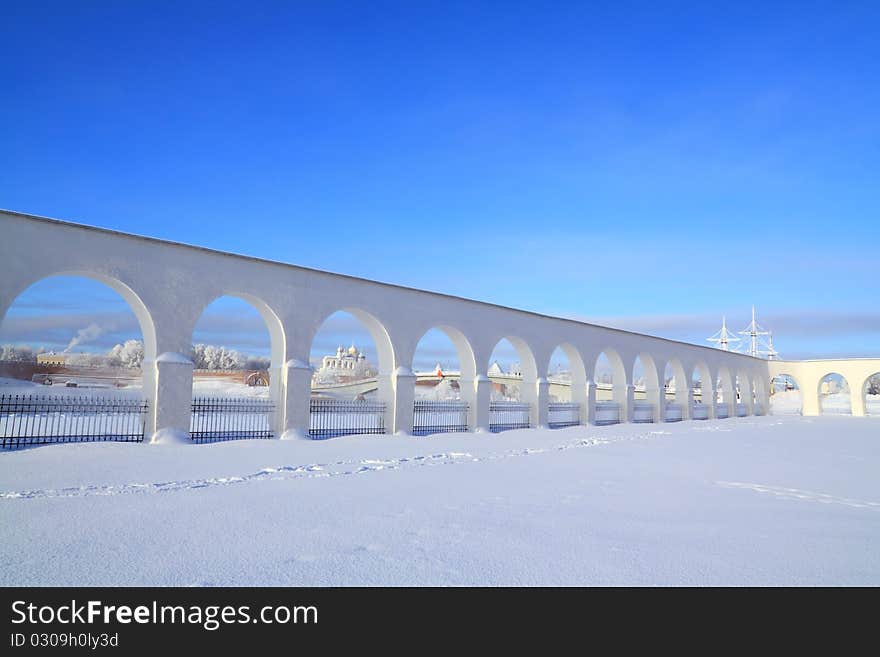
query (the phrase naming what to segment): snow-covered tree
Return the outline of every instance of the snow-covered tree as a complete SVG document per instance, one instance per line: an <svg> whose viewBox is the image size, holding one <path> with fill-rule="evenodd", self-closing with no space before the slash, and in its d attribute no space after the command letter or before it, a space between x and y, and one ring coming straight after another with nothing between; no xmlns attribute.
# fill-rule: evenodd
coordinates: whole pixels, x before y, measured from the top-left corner
<svg viewBox="0 0 880 657"><path fill-rule="evenodd" d="M192 352L192 358L195 369L218 370L229 370L244 369L248 359L238 351L220 346L200 344L193 345Z"/></svg>
<svg viewBox="0 0 880 657"><path fill-rule="evenodd" d="M114 366L128 368L140 368L144 357L144 346L142 341L138 340L128 340L124 343L115 345L107 354L109 364Z"/></svg>
<svg viewBox="0 0 880 657"><path fill-rule="evenodd" d="M875 374L869 378L867 389L867 394L876 395L880 395L880 374Z"/></svg>
<svg viewBox="0 0 880 657"><path fill-rule="evenodd" d="M29 362L36 362L36 357L39 353L43 353L44 349L40 348L36 350L29 346L25 345L13 345L8 344L4 345L0 345L0 361Z"/></svg>

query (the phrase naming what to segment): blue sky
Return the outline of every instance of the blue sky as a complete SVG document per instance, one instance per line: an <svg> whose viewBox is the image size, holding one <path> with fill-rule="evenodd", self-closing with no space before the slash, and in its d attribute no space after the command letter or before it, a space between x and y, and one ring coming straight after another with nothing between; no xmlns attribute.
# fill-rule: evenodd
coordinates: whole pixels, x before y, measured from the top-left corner
<svg viewBox="0 0 880 657"><path fill-rule="evenodd" d="M311 266L698 342L716 330L722 313L737 330L746 324L753 302L784 357L880 355L880 212L877 200L880 187L880 6L876 3L556 3L401 3L69 3L9 4L0 27L0 144L0 207L18 210ZM25 294L9 317L54 313L55 340L65 343L61 305L71 304L72 290L62 286L36 295L46 302L41 310ZM19 340L21 327L5 322L5 340ZM78 309L69 309L68 334L84 318ZM125 328L106 328L107 342Z"/></svg>

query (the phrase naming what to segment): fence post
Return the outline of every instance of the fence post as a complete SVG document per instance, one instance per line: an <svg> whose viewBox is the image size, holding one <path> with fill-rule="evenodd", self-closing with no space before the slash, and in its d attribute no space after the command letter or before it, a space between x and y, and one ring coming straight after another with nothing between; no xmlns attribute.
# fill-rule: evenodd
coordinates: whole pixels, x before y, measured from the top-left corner
<svg viewBox="0 0 880 657"><path fill-rule="evenodd" d="M393 392L393 426L389 428L394 435L411 435L413 428L415 388L416 375L408 368L400 366L392 374L391 381Z"/></svg>
<svg viewBox="0 0 880 657"><path fill-rule="evenodd" d="M153 420L150 424L153 430L152 436L144 443L164 441L189 441L191 418L193 362L181 353L165 352L156 358L154 366L155 402L150 410Z"/></svg>
<svg viewBox="0 0 880 657"><path fill-rule="evenodd" d="M479 374L475 378L474 382L475 390L475 398L469 413L469 425L472 417L472 430L479 432L488 432L490 429L491 418L490 407L491 391L493 385L491 380L485 375Z"/></svg>
<svg viewBox="0 0 880 657"><path fill-rule="evenodd" d="M549 381L544 377L539 377L536 382L536 396L534 408L535 416L532 426L535 428L547 428L549 425Z"/></svg>
<svg viewBox="0 0 880 657"><path fill-rule="evenodd" d="M283 368L278 368L283 372L284 385L279 387L282 392L277 410L279 426L284 427L280 437L285 440L309 437L310 419L310 405L312 369L308 363L297 359L291 359L286 362Z"/></svg>

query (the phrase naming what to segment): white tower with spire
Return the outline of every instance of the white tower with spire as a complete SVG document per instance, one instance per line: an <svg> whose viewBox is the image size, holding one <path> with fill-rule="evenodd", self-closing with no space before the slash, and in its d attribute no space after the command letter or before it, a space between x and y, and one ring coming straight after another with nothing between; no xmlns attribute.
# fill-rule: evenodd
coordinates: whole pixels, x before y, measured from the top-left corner
<svg viewBox="0 0 880 657"><path fill-rule="evenodd" d="M729 344L732 342L737 342L741 339L727 329L726 324L726 317L723 316L721 329L712 336L706 339L707 341L715 343L719 346L719 348L725 351L729 351Z"/></svg>

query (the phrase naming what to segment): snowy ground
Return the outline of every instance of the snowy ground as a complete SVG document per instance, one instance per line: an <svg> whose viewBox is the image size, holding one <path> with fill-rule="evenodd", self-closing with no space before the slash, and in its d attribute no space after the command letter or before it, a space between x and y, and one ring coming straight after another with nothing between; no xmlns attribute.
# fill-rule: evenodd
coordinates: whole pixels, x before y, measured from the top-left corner
<svg viewBox="0 0 880 657"><path fill-rule="evenodd" d="M511 431L496 435L452 434L424 438L350 437L319 441L244 441L195 446L108 444L59 445L0 453L0 585L420 585L719 584L742 585L880 584L880 422L877 418L787 416L664 424Z"/></svg>

